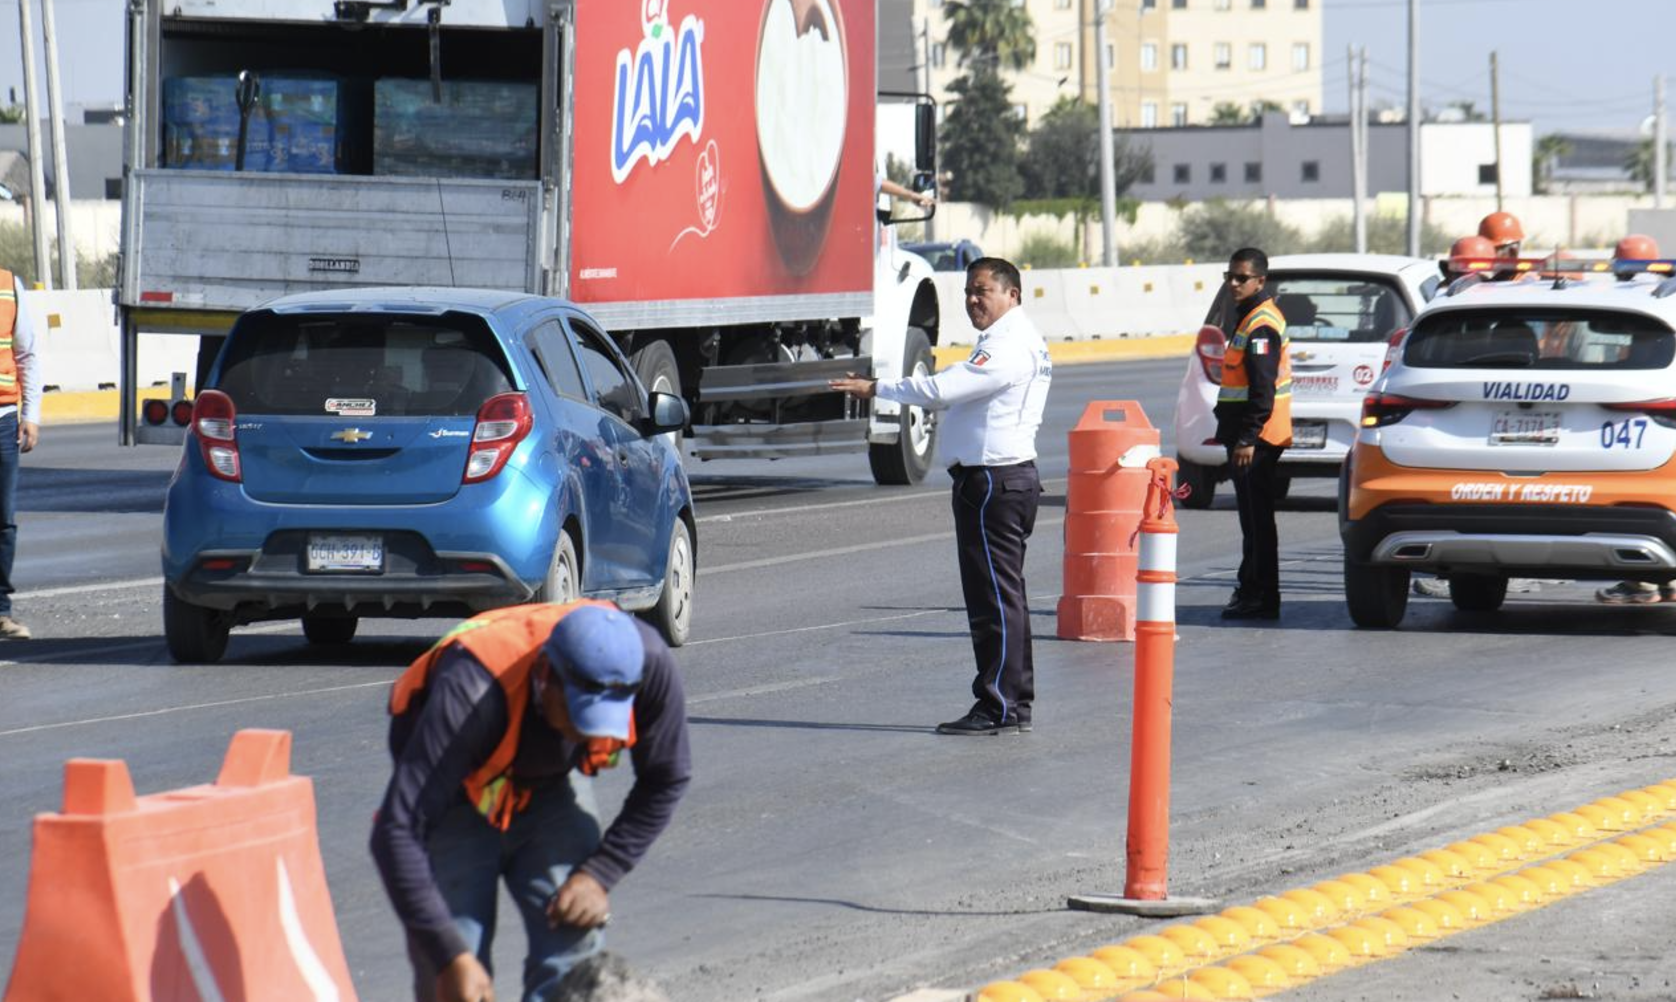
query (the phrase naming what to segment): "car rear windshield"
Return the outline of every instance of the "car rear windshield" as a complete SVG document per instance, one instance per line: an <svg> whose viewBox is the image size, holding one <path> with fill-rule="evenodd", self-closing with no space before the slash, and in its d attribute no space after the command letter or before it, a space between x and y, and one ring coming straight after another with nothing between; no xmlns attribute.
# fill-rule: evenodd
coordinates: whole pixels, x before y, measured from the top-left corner
<svg viewBox="0 0 1676 1002"><path fill-rule="evenodd" d="M1286 321L1288 340L1318 342L1374 342L1386 340L1394 331L1410 323L1411 313L1395 282L1365 275L1333 276L1312 276L1274 272L1266 284Z"/></svg>
<svg viewBox="0 0 1676 1002"><path fill-rule="evenodd" d="M1669 366L1676 355L1676 334L1659 320L1639 314L1599 311L1505 310L1449 312L1420 320L1406 342L1403 363L1414 367L1515 369L1659 369Z"/></svg>
<svg viewBox="0 0 1676 1002"><path fill-rule="evenodd" d="M308 315L257 312L242 318L233 332L216 387L229 395L239 412L281 415L434 416L473 415L490 396L510 390L513 384L503 350L481 317L451 312L438 317L354 314Z"/></svg>

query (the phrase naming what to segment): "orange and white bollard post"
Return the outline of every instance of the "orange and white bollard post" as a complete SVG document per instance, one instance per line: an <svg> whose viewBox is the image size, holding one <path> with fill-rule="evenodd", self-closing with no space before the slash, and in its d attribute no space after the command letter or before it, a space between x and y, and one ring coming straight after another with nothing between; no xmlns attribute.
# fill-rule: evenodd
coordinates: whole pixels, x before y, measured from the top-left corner
<svg viewBox="0 0 1676 1002"><path fill-rule="evenodd" d="M1213 911L1217 903L1209 899L1167 897L1167 877L1174 650L1176 637L1175 602L1178 527L1172 512L1174 460L1158 457L1147 464L1152 474L1138 532L1140 543L1137 579L1135 668L1125 889L1123 895L1078 895L1068 900L1071 908L1164 917Z"/></svg>

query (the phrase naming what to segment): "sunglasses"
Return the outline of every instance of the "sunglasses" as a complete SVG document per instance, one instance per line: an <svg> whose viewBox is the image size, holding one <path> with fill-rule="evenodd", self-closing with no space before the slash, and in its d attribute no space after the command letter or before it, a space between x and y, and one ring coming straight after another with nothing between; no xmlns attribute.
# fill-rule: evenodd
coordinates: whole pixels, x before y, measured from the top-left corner
<svg viewBox="0 0 1676 1002"><path fill-rule="evenodd" d="M1246 274L1229 271L1223 273L1224 279L1232 283L1241 284L1264 277L1265 276L1254 274Z"/></svg>

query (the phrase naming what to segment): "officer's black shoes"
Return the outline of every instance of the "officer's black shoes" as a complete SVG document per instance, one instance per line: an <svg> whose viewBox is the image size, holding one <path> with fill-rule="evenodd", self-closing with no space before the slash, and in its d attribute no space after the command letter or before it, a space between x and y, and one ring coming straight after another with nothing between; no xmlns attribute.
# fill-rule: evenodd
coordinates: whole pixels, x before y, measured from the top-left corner
<svg viewBox="0 0 1676 1002"><path fill-rule="evenodd" d="M1228 601L1224 607L1224 610L1232 610L1241 605L1245 601L1237 588L1231 595Z"/></svg>
<svg viewBox="0 0 1676 1002"><path fill-rule="evenodd" d="M1017 730L1021 733L1028 733L1032 731L1032 712L1030 708L1026 707L1019 707L1016 711Z"/></svg>
<svg viewBox="0 0 1676 1002"><path fill-rule="evenodd" d="M963 718L937 725L935 733L949 735L991 735L1007 733L1017 733L1028 728L1028 724L1021 724L1017 718L1002 720L986 704L976 704Z"/></svg>
<svg viewBox="0 0 1676 1002"><path fill-rule="evenodd" d="M1281 617L1278 604L1268 605L1258 601L1241 601L1228 605L1221 613L1221 618L1228 620L1277 620Z"/></svg>

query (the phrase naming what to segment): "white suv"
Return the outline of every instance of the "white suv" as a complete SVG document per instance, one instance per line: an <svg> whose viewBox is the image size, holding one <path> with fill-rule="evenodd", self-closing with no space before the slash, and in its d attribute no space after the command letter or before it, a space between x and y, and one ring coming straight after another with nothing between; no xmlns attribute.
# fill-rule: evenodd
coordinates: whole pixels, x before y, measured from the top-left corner
<svg viewBox="0 0 1676 1002"><path fill-rule="evenodd" d="M1381 371L1390 337L1406 325L1442 282L1438 265L1434 260L1386 255L1312 254L1272 257L1266 286L1286 320L1293 374L1293 445L1281 455L1278 493L1284 497L1292 476L1334 476L1354 437L1363 396ZM1206 317L1178 391L1174 430L1180 481L1191 488L1182 504L1199 509L1210 506L1218 482L1225 478L1225 449L1215 441L1216 422L1214 413L1226 343L1237 321L1225 283Z"/></svg>
<svg viewBox="0 0 1676 1002"><path fill-rule="evenodd" d="M1426 307L1394 354L1393 364L1365 399L1361 427L1341 479L1340 518L1347 602L1352 619L1361 626L1394 628L1404 616L1410 571L1426 571L1447 578L1453 603L1462 610L1491 611L1501 607L1510 576L1661 582L1676 581L1676 281L1665 261L1627 279L1585 273L1599 263L1554 265L1568 271L1511 281L1462 280Z"/></svg>

